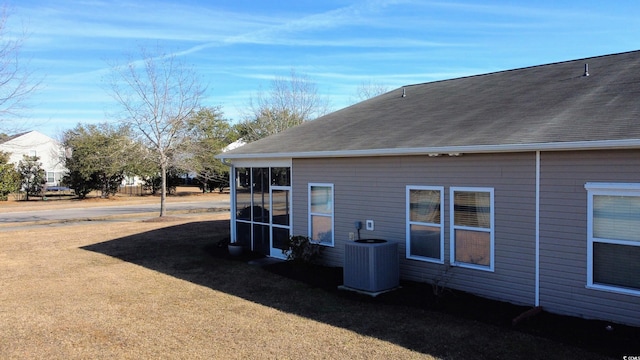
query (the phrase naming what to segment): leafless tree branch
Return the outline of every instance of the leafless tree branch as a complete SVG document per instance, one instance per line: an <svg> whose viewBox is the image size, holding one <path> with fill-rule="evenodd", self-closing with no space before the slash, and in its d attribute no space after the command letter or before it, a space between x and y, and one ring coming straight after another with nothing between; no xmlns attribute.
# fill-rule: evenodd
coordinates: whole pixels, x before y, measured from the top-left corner
<svg viewBox="0 0 640 360"><path fill-rule="evenodd" d="M116 118L135 130L154 153L161 172L162 179L160 216L165 216L166 184L166 172L171 163L176 146L188 140L187 133L188 127L187 120L200 106L200 102L205 90L194 70L173 55L157 51L154 55L142 47L140 51L140 61L129 57L129 61L124 65L113 64L110 92L122 111Z"/></svg>
<svg viewBox="0 0 640 360"><path fill-rule="evenodd" d="M21 54L22 47L27 38L27 34L24 30L17 36L12 36L7 28L7 24L10 12L6 5L2 5L0 9L0 131L10 132L16 132L24 130L22 127L16 125L16 122L11 120L23 114L24 110L27 108L26 101L31 94L36 91L42 81L35 80L33 72L28 69L28 59L23 58Z"/></svg>

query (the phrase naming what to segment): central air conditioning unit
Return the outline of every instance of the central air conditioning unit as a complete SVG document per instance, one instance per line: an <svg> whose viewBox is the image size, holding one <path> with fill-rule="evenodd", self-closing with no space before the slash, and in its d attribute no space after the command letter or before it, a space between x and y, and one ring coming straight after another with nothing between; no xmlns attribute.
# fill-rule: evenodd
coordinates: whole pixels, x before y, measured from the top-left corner
<svg viewBox="0 0 640 360"><path fill-rule="evenodd" d="M345 248L343 278L344 284L341 288L369 293L374 296L382 292L393 290L399 286L399 265L398 244L395 242L377 239L364 239L345 243Z"/></svg>

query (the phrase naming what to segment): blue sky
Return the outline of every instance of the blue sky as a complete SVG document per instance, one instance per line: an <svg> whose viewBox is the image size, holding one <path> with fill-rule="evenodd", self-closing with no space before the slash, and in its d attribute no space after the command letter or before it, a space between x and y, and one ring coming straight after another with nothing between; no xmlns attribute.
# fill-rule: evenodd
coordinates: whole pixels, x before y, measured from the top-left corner
<svg viewBox="0 0 640 360"><path fill-rule="evenodd" d="M634 1L469 1L346 1L339 0L317 1L298 0L294 1L163 1L39 0L15 0L11 6L9 29L26 29L29 37L22 51L35 75L43 79L40 89L30 100L31 107L25 114L34 129L54 137L79 123L114 121L107 115L114 104L108 94L104 79L109 71L109 62L121 62L141 46L174 52L194 67L208 87L204 105L221 107L226 117L238 121L247 101L276 76L287 76L292 69L314 79L322 96L327 96L334 111L351 104L359 84L372 81L392 89L405 85L640 49L640 2Z"/></svg>

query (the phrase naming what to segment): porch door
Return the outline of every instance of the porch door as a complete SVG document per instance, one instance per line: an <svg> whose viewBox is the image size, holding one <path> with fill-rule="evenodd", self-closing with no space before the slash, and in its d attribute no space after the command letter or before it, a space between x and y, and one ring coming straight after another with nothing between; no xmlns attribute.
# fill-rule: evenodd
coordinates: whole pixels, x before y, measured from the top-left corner
<svg viewBox="0 0 640 360"><path fill-rule="evenodd" d="M271 202L270 206L271 212L270 211L271 217L270 221L271 225L270 248L270 256L283 259L287 257L281 251L286 248L286 244L291 234L291 186L271 186L270 191L271 192L270 196Z"/></svg>

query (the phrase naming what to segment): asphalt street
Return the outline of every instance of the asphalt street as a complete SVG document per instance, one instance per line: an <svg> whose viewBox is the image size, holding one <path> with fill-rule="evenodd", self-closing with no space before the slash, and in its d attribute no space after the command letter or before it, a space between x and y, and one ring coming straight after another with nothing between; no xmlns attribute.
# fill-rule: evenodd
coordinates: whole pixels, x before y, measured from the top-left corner
<svg viewBox="0 0 640 360"><path fill-rule="evenodd" d="M152 204L139 204L97 207L73 208L28 211L0 213L0 225L10 226L13 225L19 226L28 223L67 222L93 220L109 219L128 216L133 217L156 212L159 214L160 203L154 203ZM228 200L222 201L175 202L166 203L167 214L178 213L200 212L213 211L223 211L229 209L230 205Z"/></svg>

